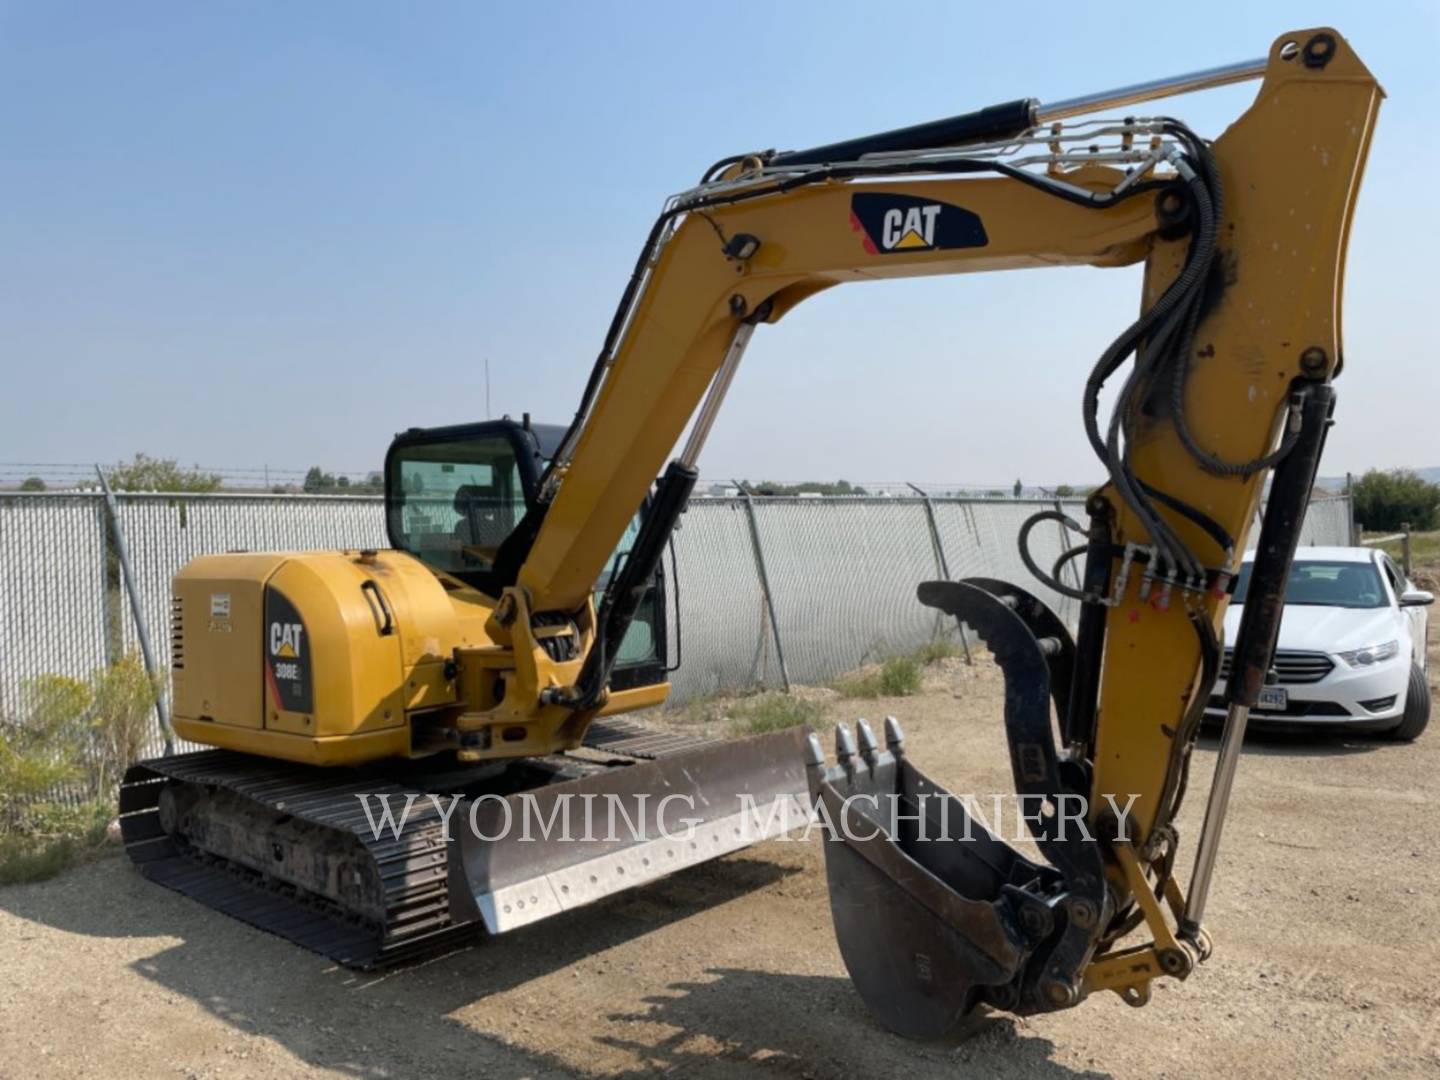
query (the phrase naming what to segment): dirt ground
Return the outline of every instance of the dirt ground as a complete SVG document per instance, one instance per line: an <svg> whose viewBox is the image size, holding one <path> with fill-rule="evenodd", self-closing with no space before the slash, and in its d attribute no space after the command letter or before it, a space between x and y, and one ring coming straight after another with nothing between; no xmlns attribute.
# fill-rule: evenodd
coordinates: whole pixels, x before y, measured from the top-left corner
<svg viewBox="0 0 1440 1080"><path fill-rule="evenodd" d="M830 927L820 843L770 843L609 902L416 966L382 975L356 974L146 882L118 855L40 884L0 890L0 1077L80 1076L275 1077L555 1077L568 1075L1022 1077L1356 1076L1440 1074L1440 994L1430 976L1440 967L1440 844L1431 831L1440 810L1439 725L1408 747L1359 737L1269 736L1247 742L1208 917L1217 953L1184 984L1160 983L1148 1008L1131 1009L1113 995L1096 996L1072 1011L1023 1020L991 1014L950 1045L919 1045L889 1035L871 1020L848 982ZM901 716L914 760L959 792L1011 791L1000 723L998 670L986 662L974 668L946 665L921 697L866 703L865 714ZM1181 825L1190 857L1215 746L1206 739ZM856 703L834 702L831 719L854 719ZM1432 628L1432 685L1440 666Z"/></svg>

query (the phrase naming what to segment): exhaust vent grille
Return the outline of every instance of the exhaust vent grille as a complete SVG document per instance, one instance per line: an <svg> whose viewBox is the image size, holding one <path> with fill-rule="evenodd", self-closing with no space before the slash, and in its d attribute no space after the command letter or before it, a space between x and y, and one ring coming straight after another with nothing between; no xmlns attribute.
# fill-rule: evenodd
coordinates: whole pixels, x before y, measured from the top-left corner
<svg viewBox="0 0 1440 1080"><path fill-rule="evenodd" d="M171 663L172 670L184 670L184 641L183 604L180 596L172 596L171 602L170 619Z"/></svg>

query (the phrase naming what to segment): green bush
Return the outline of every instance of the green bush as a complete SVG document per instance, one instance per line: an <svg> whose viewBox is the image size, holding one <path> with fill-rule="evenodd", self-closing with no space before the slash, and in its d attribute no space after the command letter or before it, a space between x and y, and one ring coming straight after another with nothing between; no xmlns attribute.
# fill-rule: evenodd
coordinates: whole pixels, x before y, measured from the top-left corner
<svg viewBox="0 0 1440 1080"><path fill-rule="evenodd" d="M1416 531L1433 530L1440 522L1440 485L1431 483L1409 470L1380 471L1371 469L1355 482L1353 489L1354 518L1367 529L1383 532L1397 530L1406 522Z"/></svg>
<svg viewBox="0 0 1440 1080"><path fill-rule="evenodd" d="M909 696L918 692L921 687L922 666L920 661L910 655L889 658L876 669L840 679L833 686L843 696L849 698L871 698Z"/></svg>
<svg viewBox="0 0 1440 1080"><path fill-rule="evenodd" d="M140 756L151 728L156 691L138 657L129 656L83 680L49 674L27 683L29 710L22 718L0 719L0 883L34 879L54 874L103 841L105 826L113 815L117 788L124 771ZM74 804L59 804L52 796L59 787L67 787L79 800Z"/></svg>

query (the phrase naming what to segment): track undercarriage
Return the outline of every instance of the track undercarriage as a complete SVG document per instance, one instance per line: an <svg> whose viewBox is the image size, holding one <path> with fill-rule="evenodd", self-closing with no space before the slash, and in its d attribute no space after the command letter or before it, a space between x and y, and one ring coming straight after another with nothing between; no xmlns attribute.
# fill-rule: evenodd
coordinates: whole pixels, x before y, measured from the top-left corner
<svg viewBox="0 0 1440 1080"><path fill-rule="evenodd" d="M763 820L794 825L805 817L799 731L722 744L647 728L632 720L595 721L580 752L470 767L441 759L331 771L217 750L146 761L130 768L120 792L121 828L127 852L147 877L229 915L354 967L379 967L424 955L482 932L502 932L646 883L751 844L767 833L730 827L743 811L726 781L741 772L754 779L748 789ZM491 837L496 809L528 799L553 807L566 795L585 801L669 790L704 822L684 846L671 844L671 859L651 858L657 819L634 820L634 836L589 838ZM480 840L466 835L467 826L483 821ZM486 814L469 813L478 802Z"/></svg>

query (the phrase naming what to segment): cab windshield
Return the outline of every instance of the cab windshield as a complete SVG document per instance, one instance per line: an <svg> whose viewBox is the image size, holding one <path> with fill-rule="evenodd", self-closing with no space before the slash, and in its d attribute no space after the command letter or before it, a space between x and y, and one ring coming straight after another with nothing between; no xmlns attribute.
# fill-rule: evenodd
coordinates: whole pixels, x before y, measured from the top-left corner
<svg viewBox="0 0 1440 1080"><path fill-rule="evenodd" d="M1285 595L1285 604L1303 606L1328 606L1348 608L1377 608L1386 605L1386 595L1375 565L1365 562L1297 560L1292 565ZM1231 603L1240 604L1245 601L1252 569L1252 562L1243 562Z"/></svg>
<svg viewBox="0 0 1440 1080"><path fill-rule="evenodd" d="M526 512L526 493L513 442L502 435L453 441L414 444L393 456L390 463L388 512L393 541L432 567L464 579L469 575L490 573L499 547Z"/></svg>
<svg viewBox="0 0 1440 1080"><path fill-rule="evenodd" d="M500 586L494 578L494 564L501 545L516 527L527 510L527 478L522 472L513 440L501 433L444 441L418 442L396 448L389 459L387 481L387 513L391 542L436 570L450 575L494 597ZM657 662L664 629L661 592L652 588L636 613L617 652L617 670ZM633 517L595 586L596 603L636 540L643 512ZM547 462L540 458L536 469L543 469Z"/></svg>

